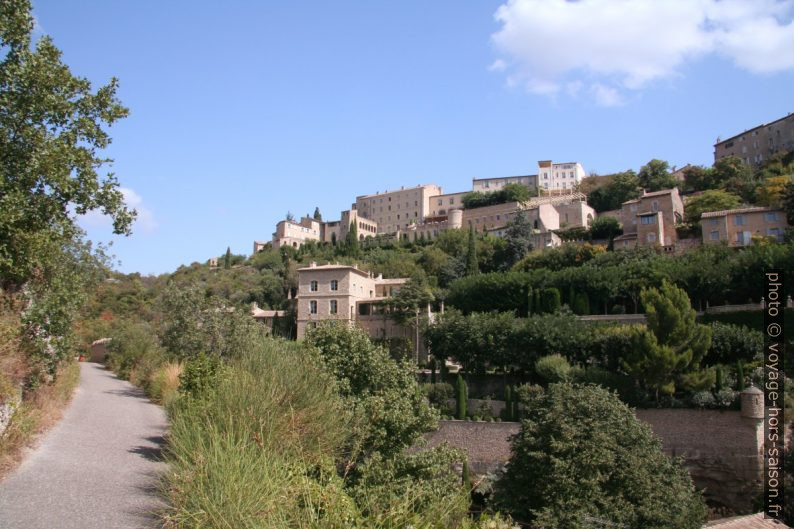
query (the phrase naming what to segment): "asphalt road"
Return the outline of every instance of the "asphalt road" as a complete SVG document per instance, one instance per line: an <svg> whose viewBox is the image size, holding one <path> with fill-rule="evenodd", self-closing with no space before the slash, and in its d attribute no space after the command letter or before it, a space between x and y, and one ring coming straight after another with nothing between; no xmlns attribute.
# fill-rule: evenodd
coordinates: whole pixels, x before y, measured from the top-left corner
<svg viewBox="0 0 794 529"><path fill-rule="evenodd" d="M166 469L160 453L167 422L163 409L148 401L141 390L122 380L99 364L82 363L80 385L61 422L50 431L16 471L0 484L0 529L126 529L152 528L160 526L154 513L163 505L157 495L158 475Z"/></svg>

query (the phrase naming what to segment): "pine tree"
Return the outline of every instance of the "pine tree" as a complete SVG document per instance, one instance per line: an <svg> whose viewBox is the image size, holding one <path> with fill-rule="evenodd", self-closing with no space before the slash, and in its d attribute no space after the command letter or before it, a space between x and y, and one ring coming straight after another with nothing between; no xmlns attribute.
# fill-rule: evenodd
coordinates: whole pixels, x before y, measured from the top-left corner
<svg viewBox="0 0 794 529"><path fill-rule="evenodd" d="M224 257L224 269L228 270L229 269L231 268L231 254L230 247L227 247L227 249L226 253Z"/></svg>
<svg viewBox="0 0 794 529"><path fill-rule="evenodd" d="M322 222L322 216L320 212L319 207L316 207L314 212L313 219L319 222Z"/></svg>
<svg viewBox="0 0 794 529"><path fill-rule="evenodd" d="M476 251L475 233L473 228L469 228L468 247L466 258L466 276L479 274L479 270Z"/></svg>
<svg viewBox="0 0 794 529"><path fill-rule="evenodd" d="M460 420L465 419L467 414L467 388L466 383L460 374L458 374L456 385L456 417Z"/></svg>
<svg viewBox="0 0 794 529"><path fill-rule="evenodd" d="M462 466L462 484L464 488L468 491L472 490L472 485L471 480L470 471L467 459L464 459Z"/></svg>

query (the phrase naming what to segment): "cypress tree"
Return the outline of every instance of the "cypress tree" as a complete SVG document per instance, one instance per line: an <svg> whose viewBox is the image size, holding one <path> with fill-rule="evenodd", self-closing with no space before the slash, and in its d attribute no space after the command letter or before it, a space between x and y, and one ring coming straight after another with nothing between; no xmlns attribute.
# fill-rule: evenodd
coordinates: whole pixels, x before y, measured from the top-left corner
<svg viewBox="0 0 794 529"><path fill-rule="evenodd" d="M744 380L744 373L743 364L741 361L737 361L737 391L741 391L745 389Z"/></svg>
<svg viewBox="0 0 794 529"><path fill-rule="evenodd" d="M224 257L224 269L228 269L227 270L231 268L231 254L230 247L227 247L227 249L226 253Z"/></svg>
<svg viewBox="0 0 794 529"><path fill-rule="evenodd" d="M436 361L434 357L431 357L429 361L430 365L431 375L431 383L435 385L437 381L436 376Z"/></svg>
<svg viewBox="0 0 794 529"><path fill-rule="evenodd" d="M359 242L358 237L357 226L355 221L351 221L345 242L346 250L348 256L355 257L359 256Z"/></svg>
<svg viewBox="0 0 794 529"><path fill-rule="evenodd" d="M533 309L536 314L540 314L543 313L543 307L541 306L540 299L540 291L539 289L535 289L533 293Z"/></svg>
<svg viewBox="0 0 794 529"><path fill-rule="evenodd" d="M476 251L476 245L474 229L470 228L469 232L467 256L466 257L466 276L475 275L479 273Z"/></svg>
<svg viewBox="0 0 794 529"><path fill-rule="evenodd" d="M716 381L715 386L717 391L721 391L724 387L724 367L720 365L716 367Z"/></svg>
<svg viewBox="0 0 794 529"><path fill-rule="evenodd" d="M466 418L467 412L467 387L465 382L461 375L458 373L456 384L456 415L457 419L462 420Z"/></svg>

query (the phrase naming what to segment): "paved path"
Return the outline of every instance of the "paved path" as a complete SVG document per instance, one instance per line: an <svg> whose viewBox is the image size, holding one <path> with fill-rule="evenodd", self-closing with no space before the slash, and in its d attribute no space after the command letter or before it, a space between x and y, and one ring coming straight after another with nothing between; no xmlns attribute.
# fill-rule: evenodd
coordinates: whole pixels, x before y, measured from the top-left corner
<svg viewBox="0 0 794 529"><path fill-rule="evenodd" d="M160 460L160 450L167 423L163 410L147 400L142 391L121 380L98 364L82 362L80 384L61 422L50 431L16 471L0 484L0 529L133 529L158 527L157 519L151 514L162 505L156 493L158 475L166 466Z"/></svg>

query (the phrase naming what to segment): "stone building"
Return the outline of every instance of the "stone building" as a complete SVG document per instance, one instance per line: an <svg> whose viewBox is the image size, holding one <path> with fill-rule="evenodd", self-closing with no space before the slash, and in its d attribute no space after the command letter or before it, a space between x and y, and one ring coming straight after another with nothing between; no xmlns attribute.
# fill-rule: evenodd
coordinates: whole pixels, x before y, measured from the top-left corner
<svg viewBox="0 0 794 529"><path fill-rule="evenodd" d="M355 209L359 216L374 221L377 225L378 233L384 233L391 234L408 228L410 224L421 222L431 212L430 203L431 197L441 195L443 190L435 184L430 184L396 190L356 197Z"/></svg>
<svg viewBox="0 0 794 529"><path fill-rule="evenodd" d="M684 214L684 206L677 188L644 193L637 199L624 202L620 211L619 219L623 227L624 234L614 239L614 249L659 245L672 248L678 240L676 226L683 222Z"/></svg>
<svg viewBox="0 0 794 529"><path fill-rule="evenodd" d="M772 237L778 242L782 242L787 227L786 214L781 210L764 207L752 207L703 213L701 217L701 224L703 244L713 244L726 243L730 246L746 246L752 244L754 237Z"/></svg>
<svg viewBox="0 0 794 529"><path fill-rule="evenodd" d="M587 176L581 163L576 162L554 163L550 160L543 160L538 162L537 188L550 193L571 191L575 189L582 179Z"/></svg>
<svg viewBox="0 0 794 529"><path fill-rule="evenodd" d="M411 330L398 325L382 308L380 302L396 294L406 282L406 278L385 279L353 266L334 264L318 265L313 263L308 267L298 268L297 321L297 339L302 338L309 327L323 321L341 321L351 324L356 324L365 329L372 339L383 339L403 337L413 338Z"/></svg>
<svg viewBox="0 0 794 529"><path fill-rule="evenodd" d="M513 176L503 177L472 179L472 190L480 192L491 192L501 190L505 185L512 184L517 184L522 185L531 189L536 189L538 186L538 174L534 175Z"/></svg>
<svg viewBox="0 0 794 529"><path fill-rule="evenodd" d="M272 239L273 248L277 249L283 246L289 246L294 248L298 248L308 241L321 241L321 222L317 221L310 217L304 217L298 222L285 219L276 224L276 230L273 234Z"/></svg>
<svg viewBox="0 0 794 529"><path fill-rule="evenodd" d="M714 147L714 161L730 156L739 157L747 166L758 166L775 154L782 151L794 152L794 113L767 124L763 124L724 140L718 140Z"/></svg>

